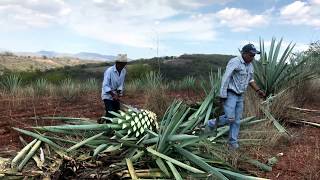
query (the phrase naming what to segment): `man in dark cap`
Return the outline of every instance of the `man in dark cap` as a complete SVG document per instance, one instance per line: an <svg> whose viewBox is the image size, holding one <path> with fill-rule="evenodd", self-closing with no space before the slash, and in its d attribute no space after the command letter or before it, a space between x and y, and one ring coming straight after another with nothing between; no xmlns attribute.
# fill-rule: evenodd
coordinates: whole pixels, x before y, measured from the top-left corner
<svg viewBox="0 0 320 180"><path fill-rule="evenodd" d="M228 63L224 74L222 78L220 93L220 100L223 105L224 115L220 116L218 120L214 119L209 120L206 126L206 132L211 132L215 130L218 125L222 125L229 124L230 128L229 133L229 149L237 149L239 146L238 142L238 138L240 127L240 119L242 118L243 108L243 95L246 90L249 84L257 94L262 98L266 96L264 92L258 87L253 78L254 69L252 63L256 54L261 54L256 49L253 44L248 44L242 47L241 56L235 57L231 59Z"/></svg>

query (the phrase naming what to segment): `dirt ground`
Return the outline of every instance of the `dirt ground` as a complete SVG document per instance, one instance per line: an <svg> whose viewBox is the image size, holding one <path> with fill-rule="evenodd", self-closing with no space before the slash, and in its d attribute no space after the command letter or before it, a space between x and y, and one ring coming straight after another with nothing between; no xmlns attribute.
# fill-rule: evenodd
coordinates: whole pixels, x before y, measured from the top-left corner
<svg viewBox="0 0 320 180"><path fill-rule="evenodd" d="M25 128L40 125L53 125L57 123L52 120L48 121L42 120L33 120L29 118L37 116L59 116L82 117L90 118L96 120L104 114L104 107L98 94L91 94L81 97L69 103L63 99L50 97L32 98L16 98L0 97L0 157L13 156L21 147L18 135L11 127L18 127ZM258 173L266 178L284 180L307 179L320 179L320 129L311 126L291 125L286 128L292 135L289 142L285 144L265 150L265 154L274 154L283 153L283 156L279 157L279 162L273 168L272 172L264 173ZM136 107L143 107L144 100L143 96L133 95L129 95L123 99L124 104L129 104ZM320 123L320 113L305 113L305 119L307 120ZM189 99L193 95L187 94L171 93L170 96L175 97L179 97L183 99ZM315 103L305 107L308 108L320 110L320 104ZM261 154L257 154L257 157L261 157Z"/></svg>

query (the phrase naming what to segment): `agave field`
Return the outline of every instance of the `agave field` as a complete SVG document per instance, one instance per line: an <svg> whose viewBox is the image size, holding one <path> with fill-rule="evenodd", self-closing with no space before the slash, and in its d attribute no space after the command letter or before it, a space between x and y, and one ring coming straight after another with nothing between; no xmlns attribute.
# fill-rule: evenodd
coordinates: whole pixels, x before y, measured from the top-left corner
<svg viewBox="0 0 320 180"><path fill-rule="evenodd" d="M255 62L255 81L268 93L268 98L260 100L250 91L246 94L245 115L241 121L240 150L229 150L227 145L229 126L218 127L216 132L205 133L203 128L207 121L221 113L218 100L222 70L209 74L209 78L205 81L189 76L180 81L166 82L161 74L152 72L142 78L127 83L127 96L121 101L122 107L120 112L112 112L114 118L103 117L103 106L99 98L99 85L93 78L83 83L77 83L69 79L63 80L59 86L53 85L41 78L30 85L24 85L19 76L7 76L1 82L1 131L0 176L5 179L41 178L54 179L249 179L320 179L320 138L319 134L320 120L317 96L311 93L319 91L319 75L314 66L313 59L303 55L291 55L294 45L290 45L280 54L281 41L273 39L270 48L266 53L263 40L260 41L261 59ZM301 105L297 101L302 99L308 104ZM313 96L308 101L304 99L308 94ZM97 119L105 123L98 124Z"/></svg>

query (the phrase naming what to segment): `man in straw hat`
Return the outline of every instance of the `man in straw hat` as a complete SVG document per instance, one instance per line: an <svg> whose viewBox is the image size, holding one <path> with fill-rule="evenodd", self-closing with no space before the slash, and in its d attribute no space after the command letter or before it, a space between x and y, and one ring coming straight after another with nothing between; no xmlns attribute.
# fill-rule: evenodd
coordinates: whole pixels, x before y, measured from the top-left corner
<svg viewBox="0 0 320 180"><path fill-rule="evenodd" d="M104 77L102 85L102 91L101 95L103 102L104 100L106 114L104 115L107 117L113 117L113 115L109 113L109 111L113 111L117 112L120 108L120 98L123 94L124 88L124 83L126 74L126 70L125 67L127 63L127 55L125 54L119 54L116 58L115 63L116 64L108 68L107 69L104 73ZM102 123L101 120L98 120L99 123Z"/></svg>

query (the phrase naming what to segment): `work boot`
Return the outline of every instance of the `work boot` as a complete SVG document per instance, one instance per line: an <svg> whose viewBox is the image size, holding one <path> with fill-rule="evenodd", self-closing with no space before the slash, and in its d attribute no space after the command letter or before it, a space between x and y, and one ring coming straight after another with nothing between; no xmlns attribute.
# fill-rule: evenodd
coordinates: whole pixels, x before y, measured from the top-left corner
<svg viewBox="0 0 320 180"><path fill-rule="evenodd" d="M215 136L216 136L217 132L217 128L216 119L210 119L205 126L204 134L205 132L205 134L209 134Z"/></svg>

